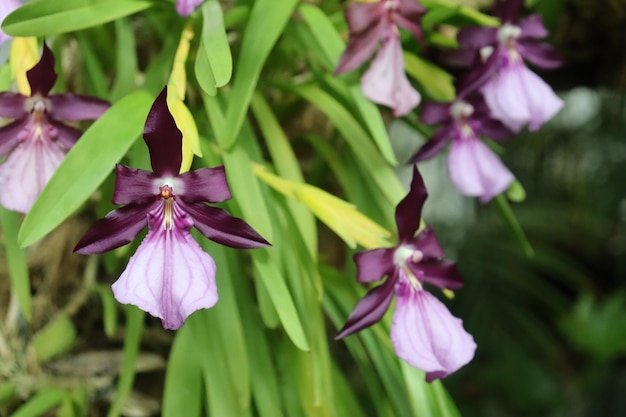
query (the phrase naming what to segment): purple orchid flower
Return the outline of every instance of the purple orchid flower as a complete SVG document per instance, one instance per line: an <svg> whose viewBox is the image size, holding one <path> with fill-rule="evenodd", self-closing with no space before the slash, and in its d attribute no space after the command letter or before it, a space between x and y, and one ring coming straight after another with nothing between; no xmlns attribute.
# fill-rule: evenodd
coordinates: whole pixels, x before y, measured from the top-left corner
<svg viewBox="0 0 626 417"><path fill-rule="evenodd" d="M126 269L112 287L116 299L123 304L132 304L162 320L165 329L179 329L189 315L199 309L212 307L218 300L215 278L216 267L212 258L201 249L189 232L194 226L207 238L230 247L246 249L267 246L268 242L242 220L231 216L224 210L206 205L227 200L231 198L223 167L205 168L179 174L182 160L182 135L168 109L166 101L167 92L165 88L156 99L147 118L143 137L149 149L153 172L132 168L118 164L116 168L116 181L113 203L123 205L94 224L77 245L73 252L81 254L94 254L111 250L130 242L148 225L148 234L130 260Z"/></svg>
<svg viewBox="0 0 626 417"><path fill-rule="evenodd" d="M0 3L0 23L2 23L7 16L13 11L21 6L21 2L18 0L2 0ZM12 38L11 36L6 34L5 32L0 29L0 47L8 40Z"/></svg>
<svg viewBox="0 0 626 417"><path fill-rule="evenodd" d="M187 17L202 4L204 0L176 0L175 6L178 13L181 17Z"/></svg>
<svg viewBox="0 0 626 417"><path fill-rule="evenodd" d="M476 347L473 337L464 330L461 320L452 316L443 303L424 289L425 283L441 288L456 290L462 286L462 281L454 263L441 259L444 253L437 240L432 227L428 226L415 235L420 225L421 212L428 193L418 171L415 167L409 193L397 206L395 215L400 243L393 248L380 248L357 253L354 257L357 268L357 281L362 282L373 282L387 276L386 281L368 292L356 306L336 338L340 339L370 326L379 321L390 306L394 293L397 299L391 330L391 340L397 355L412 366L424 370L428 382L447 376L466 364L473 358Z"/></svg>
<svg viewBox="0 0 626 417"><path fill-rule="evenodd" d="M382 44L368 70L361 80L361 85L365 96L374 102L391 107L396 117L405 115L419 104L421 97L408 81L405 72L398 26L408 29L416 39L422 39L422 33L418 23L426 10L415 0L382 0L378 2L368 3L352 2L346 10L345 15L350 31L349 41L346 49L339 61L335 71L335 75L356 69L372 56L379 44Z"/></svg>
<svg viewBox="0 0 626 417"><path fill-rule="evenodd" d="M0 128L0 157L9 154L0 167L0 204L8 209L24 213L28 212L46 184L69 150L83 133L78 129L66 125L60 121L92 120L98 118L109 106L108 102L98 99L69 93L59 94L49 94L56 80L57 76L54 70L55 57L44 43L42 56L39 62L27 72L27 78L31 88L30 98L19 93L9 92L0 93L0 116L16 120Z"/></svg>
<svg viewBox="0 0 626 417"><path fill-rule="evenodd" d="M524 59L541 68L550 69L559 67L563 63L552 46L536 41L547 36L549 31L543 26L541 15L532 15L517 22L517 18L523 4L523 0L508 0L497 3L495 13L503 22L499 28L471 27L460 29L458 36L460 50L447 54L448 61L461 66L477 66L472 75L476 82L482 85L482 92L493 116L501 121L516 132L528 124L530 130L535 131L559 112L563 105L562 101L546 83L526 66Z"/></svg>
<svg viewBox="0 0 626 417"><path fill-rule="evenodd" d="M442 103L430 102L424 103L422 109L421 122L428 124L444 124L422 148L410 159L412 163L423 161L432 157L438 153L451 141L451 146L448 158L448 171L452 182L463 195L475 197L480 197L480 201L484 203L507 189L514 180L514 176L504 165L496 154L492 151L479 139L478 135L483 135L496 140L508 139L513 133L499 121L492 118L489 114L489 110L482 97L477 94L472 95L465 99L462 94L452 103Z"/></svg>

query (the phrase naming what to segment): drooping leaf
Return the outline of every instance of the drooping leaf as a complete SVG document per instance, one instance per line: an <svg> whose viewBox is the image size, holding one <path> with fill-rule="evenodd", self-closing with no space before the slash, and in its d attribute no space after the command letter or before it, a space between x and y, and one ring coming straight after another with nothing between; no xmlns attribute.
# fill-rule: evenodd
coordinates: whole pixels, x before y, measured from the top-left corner
<svg viewBox="0 0 626 417"><path fill-rule="evenodd" d="M299 0L283 0L279 2L272 0L257 0L253 5L245 32L235 74L235 80L226 115L226 121L222 135L217 136L218 144L225 149L230 149L234 144L241 128L256 86L258 82L261 70L270 52L286 24Z"/></svg>
<svg viewBox="0 0 626 417"><path fill-rule="evenodd" d="M154 0L66 0L62 1L32 0L13 12L3 21L2 30L12 36L43 36L81 30L90 27L99 25L145 10L154 4Z"/></svg>
<svg viewBox="0 0 626 417"><path fill-rule="evenodd" d="M7 263L9 270L11 285L11 290L17 297L21 311L28 322L31 318L31 291L28 267L24 250L17 245L19 219L18 214L0 207L0 222L5 250Z"/></svg>

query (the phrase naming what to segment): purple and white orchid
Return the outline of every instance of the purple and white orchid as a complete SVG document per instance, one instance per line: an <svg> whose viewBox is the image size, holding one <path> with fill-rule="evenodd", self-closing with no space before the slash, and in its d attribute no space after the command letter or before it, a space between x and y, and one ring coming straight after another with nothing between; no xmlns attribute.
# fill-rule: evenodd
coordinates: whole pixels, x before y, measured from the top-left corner
<svg viewBox="0 0 626 417"><path fill-rule="evenodd" d="M372 56L379 44L382 44L368 70L361 79L361 85L364 95L374 102L391 107L396 117L405 115L419 104L421 97L408 81L404 69L404 62L398 26L408 29L417 40L422 38L421 27L417 24L426 10L415 0L383 0L376 2L352 2L345 11L345 16L350 31L348 45L337 65L335 76L356 69Z"/></svg>
<svg viewBox="0 0 626 417"><path fill-rule="evenodd" d="M495 13L503 22L499 28L471 27L461 29L458 34L459 50L447 54L448 61L463 66L475 66L473 78L481 81L483 93L492 115L517 133L526 124L532 132L538 129L560 111L563 105L562 101L546 83L526 66L524 59L541 68L552 69L562 65L562 61L552 46L537 41L547 36L549 31L543 26L541 15L532 15L518 22L518 16L524 0L507 0L497 2Z"/></svg>
<svg viewBox="0 0 626 417"><path fill-rule="evenodd" d="M69 150L83 133L78 129L65 125L62 121L92 120L98 118L109 106L108 102L95 98L68 93L60 94L49 94L56 80L57 76L54 70L55 57L44 43L42 56L39 62L26 73L31 89L30 97L14 92L0 92L0 116L16 120L0 128L0 157L8 154L7 158L0 166L0 204L8 209L24 213L28 212L46 184Z"/></svg>
<svg viewBox="0 0 626 417"><path fill-rule="evenodd" d="M182 135L168 109L166 101L167 90L165 88L154 102L146 121L143 137L149 149L153 172L132 168L118 164L116 168L116 183L112 203L123 205L94 224L76 246L75 253L84 254L102 253L129 243L147 226L149 231L119 279L112 285L115 298L121 303L132 304L162 320L165 329L179 329L189 315L199 309L212 307L218 300L215 278L216 267L212 258L203 251L189 232L193 226L209 239L228 246L242 249L263 247L270 244L242 220L231 216L224 210L204 204L224 201L231 198L223 166L212 168L204 168L179 174L182 160Z"/></svg>
<svg viewBox="0 0 626 417"><path fill-rule="evenodd" d="M480 95L475 94L465 98L458 98L452 103L445 103L427 102L422 105L421 123L443 125L427 143L423 145L411 159L412 163L423 161L432 157L442 150L448 142L452 142L448 158L448 171L452 182L463 195L474 197L480 197L480 201L484 203L507 189L515 178L495 153L491 150L479 139L478 135L483 135L496 140L508 139L513 133L499 121L492 118L484 101Z"/></svg>
<svg viewBox="0 0 626 417"><path fill-rule="evenodd" d="M424 283L440 288L455 290L463 285L454 262L442 260L444 253L436 238L433 228L428 226L418 233L422 209L428 195L419 172L414 167L413 178L409 193L397 206L395 214L400 243L393 248L380 248L357 253L354 257L357 267L357 280L362 283L377 281L387 276L386 281L368 292L356 306L336 338L340 339L370 326L380 320L390 306L394 293L397 300L391 328L391 340L397 355L412 366L424 370L428 382L445 377L466 364L473 358L476 347L473 337L464 330L461 320L452 316L444 304L424 289Z"/></svg>
<svg viewBox="0 0 626 417"><path fill-rule="evenodd" d="M188 16L203 3L204 0L176 0L175 6L178 13L181 17L186 17Z"/></svg>

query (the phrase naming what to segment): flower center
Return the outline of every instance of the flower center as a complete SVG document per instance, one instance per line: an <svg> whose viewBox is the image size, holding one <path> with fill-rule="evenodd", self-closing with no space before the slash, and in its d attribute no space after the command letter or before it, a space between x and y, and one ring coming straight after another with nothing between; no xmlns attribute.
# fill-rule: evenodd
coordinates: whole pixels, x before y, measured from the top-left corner
<svg viewBox="0 0 626 417"><path fill-rule="evenodd" d="M450 111L453 118L457 121L464 122L472 115L474 111L474 107L470 104L461 100L454 102L452 106Z"/></svg>
<svg viewBox="0 0 626 417"><path fill-rule="evenodd" d="M168 185L164 185L160 187L160 198L162 198L164 202L164 209L163 228L166 230L171 230L173 223L173 208L174 196L173 189Z"/></svg>
<svg viewBox="0 0 626 417"><path fill-rule="evenodd" d="M400 6L400 1L398 0L387 0L386 2L385 0L384 6L385 10L392 12L398 10Z"/></svg>
<svg viewBox="0 0 626 417"><path fill-rule="evenodd" d="M411 285L416 290L422 290L422 285L420 279L422 277L416 277L412 270L408 267L408 262L415 264L420 263L424 256L422 252L409 246L403 245L398 247L394 253L394 263L400 270L400 281Z"/></svg>
<svg viewBox="0 0 626 417"><path fill-rule="evenodd" d="M514 47L515 41L520 37L521 33L521 27L517 26L506 23L499 28L497 35L499 43L505 46L510 49Z"/></svg>

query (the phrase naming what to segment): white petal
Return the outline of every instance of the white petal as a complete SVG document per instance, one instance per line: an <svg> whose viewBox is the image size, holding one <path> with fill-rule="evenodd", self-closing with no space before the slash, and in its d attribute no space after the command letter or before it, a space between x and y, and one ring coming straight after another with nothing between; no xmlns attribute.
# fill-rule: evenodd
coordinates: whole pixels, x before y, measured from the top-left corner
<svg viewBox="0 0 626 417"><path fill-rule="evenodd" d="M443 303L426 291L407 288L412 284L400 284L404 287L398 291L396 307L393 317L391 332L391 340L398 356L412 366L427 372L427 380L444 377L454 372L466 364L473 358L476 347L473 337L464 330L461 320L452 316Z"/></svg>
<svg viewBox="0 0 626 417"><path fill-rule="evenodd" d="M183 325L184 321L190 314L199 309L213 307L218 300L218 295L215 280L216 267L212 258L200 248L187 229L182 230L175 227L169 230L158 227L150 231L129 262L127 268L113 285L113 291L116 299L121 303L134 305L156 317L161 318L165 329L178 329Z"/></svg>
<svg viewBox="0 0 626 417"><path fill-rule="evenodd" d="M28 212L54 172L65 157L65 153L56 143L42 137L30 137L19 144L8 156L6 160L0 167L0 204L8 209L24 213Z"/></svg>
<svg viewBox="0 0 626 417"><path fill-rule="evenodd" d="M377 103L389 106L393 109L394 116L399 117L408 113L419 104L422 96L412 87L407 78L404 69L404 62L400 40L396 33L392 32L384 42L373 61L361 80L362 91L367 98Z"/></svg>
<svg viewBox="0 0 626 417"><path fill-rule="evenodd" d="M528 123L530 130L536 130L553 117L563 107L563 102L543 80L525 66L522 60L505 65L482 89L485 99L493 117L501 121L514 131L518 131Z"/></svg>
<svg viewBox="0 0 626 417"><path fill-rule="evenodd" d="M456 138L452 142L448 159L448 169L451 180L463 195L475 197L480 197L483 203L506 190L514 180L514 176L502 162L498 156L476 137L468 137L466 138Z"/></svg>

